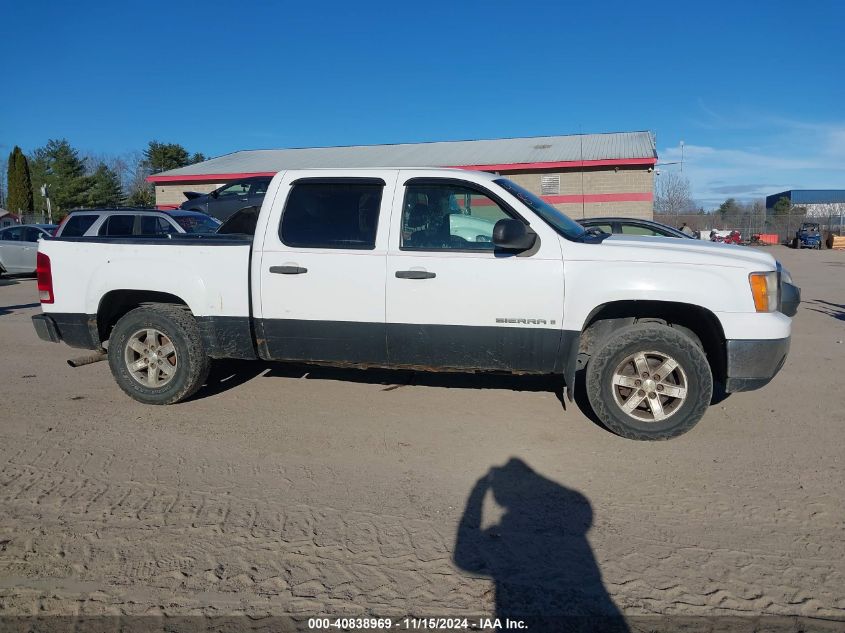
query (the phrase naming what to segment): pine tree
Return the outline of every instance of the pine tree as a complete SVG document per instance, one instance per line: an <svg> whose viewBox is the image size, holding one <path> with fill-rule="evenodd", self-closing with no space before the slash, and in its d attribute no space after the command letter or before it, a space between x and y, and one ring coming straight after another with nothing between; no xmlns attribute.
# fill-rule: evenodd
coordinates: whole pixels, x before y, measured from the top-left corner
<svg viewBox="0 0 845 633"><path fill-rule="evenodd" d="M25 156L19 147L15 146L9 157L7 171L7 185L8 189L7 202L7 209L14 213L33 213L33 193L28 162Z"/></svg>
<svg viewBox="0 0 845 633"><path fill-rule="evenodd" d="M123 203L124 197L119 177L116 173L101 162L93 173L89 178L90 185L86 193L86 205L92 207L100 207L119 206Z"/></svg>
<svg viewBox="0 0 845 633"><path fill-rule="evenodd" d="M39 188L43 183L48 185L53 208L57 214L85 204L87 191L91 185L91 178L86 176L84 163L77 151L64 139L59 140L51 139L44 147L36 149L33 153L31 163L33 186Z"/></svg>

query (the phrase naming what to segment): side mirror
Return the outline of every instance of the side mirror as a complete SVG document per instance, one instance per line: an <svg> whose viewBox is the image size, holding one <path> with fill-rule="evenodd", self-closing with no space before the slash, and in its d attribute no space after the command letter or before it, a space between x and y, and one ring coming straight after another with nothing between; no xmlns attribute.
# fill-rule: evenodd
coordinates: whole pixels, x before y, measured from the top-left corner
<svg viewBox="0 0 845 633"><path fill-rule="evenodd" d="M492 242L496 247L509 250L520 251L524 251L533 247L536 241L537 235L532 229L522 222L518 220L509 218L497 221L494 227L492 235Z"/></svg>

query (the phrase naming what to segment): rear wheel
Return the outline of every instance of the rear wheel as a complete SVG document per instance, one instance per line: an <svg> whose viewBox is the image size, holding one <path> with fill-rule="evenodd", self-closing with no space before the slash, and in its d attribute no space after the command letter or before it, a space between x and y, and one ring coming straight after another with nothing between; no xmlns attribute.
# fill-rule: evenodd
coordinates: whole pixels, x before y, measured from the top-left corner
<svg viewBox="0 0 845 633"><path fill-rule="evenodd" d="M640 440L662 440L674 438L688 431L700 420L710 403L713 389L712 374L705 354L692 338L669 326L655 323L642 323L623 327L610 336L592 356L587 367L586 386L590 404L601 422L609 429L623 437Z"/></svg>
<svg viewBox="0 0 845 633"><path fill-rule="evenodd" d="M210 361L205 352L196 322L187 307L170 304L147 304L124 315L115 326L109 340L109 363L114 378L123 391L140 402L147 404L172 404L186 399L202 386L209 372Z"/></svg>

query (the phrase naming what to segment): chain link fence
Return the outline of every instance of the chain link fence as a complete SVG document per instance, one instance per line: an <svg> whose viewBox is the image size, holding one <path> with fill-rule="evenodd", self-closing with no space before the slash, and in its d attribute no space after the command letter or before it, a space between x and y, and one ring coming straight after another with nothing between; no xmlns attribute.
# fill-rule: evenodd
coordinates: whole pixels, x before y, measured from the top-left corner
<svg viewBox="0 0 845 633"><path fill-rule="evenodd" d="M822 216L810 216L804 212L775 215L761 212L759 213L725 214L714 213L702 214L655 214L654 220L679 229L685 223L707 239L711 230L726 231L735 230L740 233L743 241L747 242L752 240L752 236L762 234L777 235L777 242L783 244L790 244L795 237L797 231L804 222L819 223L819 229L825 242L829 234L838 235L845 235L845 228L842 214Z"/></svg>

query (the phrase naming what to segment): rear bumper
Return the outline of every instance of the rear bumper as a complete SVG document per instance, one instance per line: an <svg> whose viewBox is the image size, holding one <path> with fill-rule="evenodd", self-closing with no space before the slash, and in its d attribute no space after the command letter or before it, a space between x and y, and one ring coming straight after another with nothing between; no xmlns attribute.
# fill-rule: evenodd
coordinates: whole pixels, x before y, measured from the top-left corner
<svg viewBox="0 0 845 633"><path fill-rule="evenodd" d="M727 361L727 377L725 387L725 391L729 393L758 389L766 385L782 368L789 350L791 338L787 337L782 339L750 340L739 340L735 339L726 341Z"/></svg>
<svg viewBox="0 0 845 633"><path fill-rule="evenodd" d="M57 327L52 318L45 314L40 314L32 317L33 325L39 338L43 340L56 343L62 341Z"/></svg>
<svg viewBox="0 0 845 633"><path fill-rule="evenodd" d="M63 342L72 347L97 350L101 348L96 322L96 315L92 315L69 313L46 313L32 316L33 325L38 336L43 340L53 342Z"/></svg>

